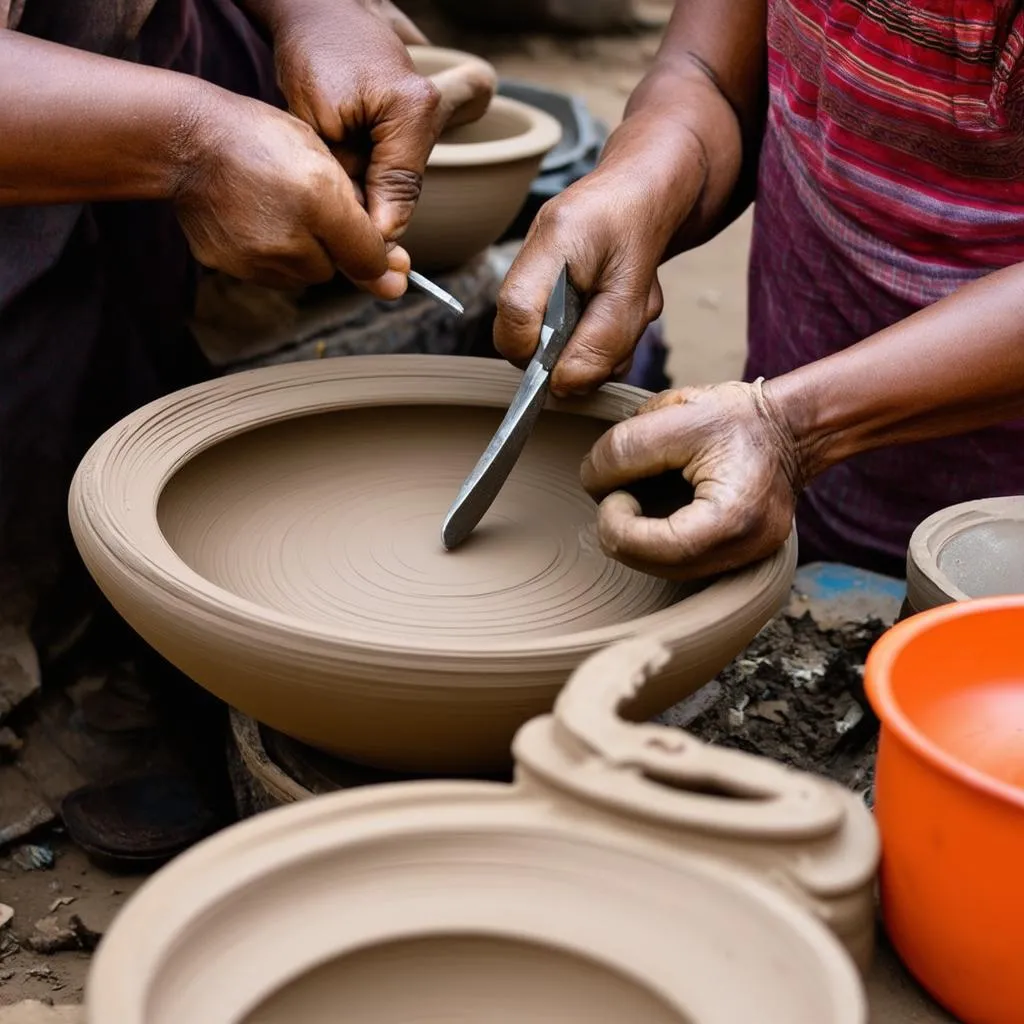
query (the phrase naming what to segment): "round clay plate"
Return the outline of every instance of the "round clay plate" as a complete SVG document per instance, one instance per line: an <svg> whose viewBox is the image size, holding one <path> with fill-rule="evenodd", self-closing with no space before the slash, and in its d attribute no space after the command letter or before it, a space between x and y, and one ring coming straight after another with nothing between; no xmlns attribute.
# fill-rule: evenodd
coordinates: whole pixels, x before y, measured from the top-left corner
<svg viewBox="0 0 1024 1024"><path fill-rule="evenodd" d="M519 384L519 372L496 361L434 356L351 357L267 368L213 381L162 399L127 418L100 439L81 465L70 499L73 530L85 561L116 608L152 645L195 680L261 722L334 753L390 768L474 771L509 760L508 744L518 724L548 709L558 688L587 653L643 629L666 630L669 646L680 651L671 698L683 696L728 661L777 608L791 583L793 545L765 563L693 591L632 571L604 556L594 538L594 504L578 484L579 461L608 425L633 413L645 393L617 386L574 404L551 403L489 513L466 543L450 553L440 544L440 524L466 476L486 446Z"/></svg>
<svg viewBox="0 0 1024 1024"><path fill-rule="evenodd" d="M403 783L322 797L256 817L185 854L141 889L114 923L95 959L87 990L88 1024L408 1024L413 1021L453 1024L865 1024L865 999L855 968L834 937L789 897L725 865L577 814L568 822L548 798L525 799L512 787L481 783Z"/></svg>

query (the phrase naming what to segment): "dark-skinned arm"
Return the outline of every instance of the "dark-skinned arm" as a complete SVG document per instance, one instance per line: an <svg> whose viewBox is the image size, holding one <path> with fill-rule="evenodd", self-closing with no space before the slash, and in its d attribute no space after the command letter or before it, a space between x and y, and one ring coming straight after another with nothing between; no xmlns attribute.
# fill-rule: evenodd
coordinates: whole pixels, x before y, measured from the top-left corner
<svg viewBox="0 0 1024 1024"><path fill-rule="evenodd" d="M1024 264L990 275L857 345L762 384L734 383L669 391L655 398L633 418L614 427L600 439L582 465L583 484L601 502L598 535L608 554L646 572L685 580L741 566L772 553L789 534L798 493L815 476L849 457L882 447L963 433L1024 416ZM695 500L667 519L645 518L634 498L620 489L636 481L678 469L695 489Z"/></svg>
<svg viewBox="0 0 1024 1024"><path fill-rule="evenodd" d="M667 246L664 260L709 240L735 220L754 199L758 160L767 110L766 47L766 5L763 0L747 0L725 5L708 0L679 0L651 69L631 95L624 117L624 128L635 117L639 124L650 114L676 120L683 131L692 134L705 170L705 182L694 208ZM666 100L682 106L680 110L665 111Z"/></svg>
<svg viewBox="0 0 1024 1024"><path fill-rule="evenodd" d="M807 480L855 454L886 446L964 433L1024 414L1024 268L1022 264L992 274L846 350L796 370L764 386L767 394L784 415L788 430L796 440L800 475Z"/></svg>
<svg viewBox="0 0 1024 1024"><path fill-rule="evenodd" d="M390 255L340 165L312 129L298 119L265 104L223 90L193 77L84 52L3 29L0 33L0 206L127 200L170 199L197 260L236 277L275 286L294 287L330 279L339 269L383 298L394 298L404 292L408 258L399 249Z"/></svg>
<svg viewBox="0 0 1024 1024"><path fill-rule="evenodd" d="M94 55L0 28L0 205L26 205L97 200L156 199L173 197L196 160L196 127L209 87L197 79Z"/></svg>
<svg viewBox="0 0 1024 1024"><path fill-rule="evenodd" d="M611 134L596 170L543 206L499 296L494 342L501 353L521 366L535 351L549 294L563 264L568 264L573 283L589 298L583 317L553 373L552 388L556 394L589 391L626 366L645 327L660 314L663 302L656 270L665 258L714 236L748 204L763 119L766 18L765 0L679 0L653 67L631 97L622 124Z"/></svg>

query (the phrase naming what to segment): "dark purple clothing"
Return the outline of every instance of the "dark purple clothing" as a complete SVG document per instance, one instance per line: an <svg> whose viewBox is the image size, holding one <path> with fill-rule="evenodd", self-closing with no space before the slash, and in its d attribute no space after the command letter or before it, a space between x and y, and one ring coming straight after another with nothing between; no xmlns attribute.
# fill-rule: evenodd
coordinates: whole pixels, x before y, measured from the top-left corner
<svg viewBox="0 0 1024 1024"><path fill-rule="evenodd" d="M185 320L192 308L197 270L169 203L148 202L0 208L0 611L32 599L53 578L59 559L71 551L66 523L66 492L77 461L102 430L139 405L211 373L187 329ZM16 30L67 45L197 75L237 92L278 102L270 50L231 0L158 0L135 40L129 26L153 0L27 0Z"/></svg>
<svg viewBox="0 0 1024 1024"><path fill-rule="evenodd" d="M778 142L769 126L761 157L750 270L747 379L774 377L841 350L916 312L919 306L892 295L862 273L829 242L805 208L781 156ZM1024 493L1024 423L1016 422L957 437L875 451L851 459L823 474L806 492L797 514L802 557L845 562L902 576L909 537L920 521L939 509L965 500ZM965 356L964 372L970 374L970 360ZM884 390L887 381L879 379L877 387Z"/></svg>

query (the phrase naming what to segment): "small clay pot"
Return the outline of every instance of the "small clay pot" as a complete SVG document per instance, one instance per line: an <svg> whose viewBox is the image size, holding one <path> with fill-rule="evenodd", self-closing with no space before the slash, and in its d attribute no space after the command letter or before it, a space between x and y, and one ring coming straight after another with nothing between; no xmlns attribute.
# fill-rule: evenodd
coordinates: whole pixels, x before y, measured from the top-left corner
<svg viewBox="0 0 1024 1024"><path fill-rule="evenodd" d="M478 113L473 101L464 100L458 95L468 79L463 72L479 64L481 73L488 65L466 53L430 47L409 47L420 73L434 77L442 90L443 102L462 111L451 121L430 155L417 208L401 243L409 252L413 267L422 271L445 271L462 265L500 238L516 218L541 167L544 156L557 145L563 132L557 120L538 108L501 96L495 96L480 117L470 123L460 123Z"/></svg>
<svg viewBox="0 0 1024 1024"><path fill-rule="evenodd" d="M458 50L429 46L410 46L408 50L417 71L430 79L440 92L440 119L445 128L451 129L474 122L485 114L497 89L498 77L495 68L482 58Z"/></svg>
<svg viewBox="0 0 1024 1024"><path fill-rule="evenodd" d="M956 601L1024 593L1024 495L971 501L944 509L927 518L913 533L907 556L907 599L904 614L911 614Z"/></svg>
<svg viewBox="0 0 1024 1024"><path fill-rule="evenodd" d="M704 684L741 651L787 598L795 565L794 539L764 562L695 587L683 587L635 572L607 558L596 544L593 503L578 484L578 467L587 450L609 425L630 415L648 396L638 389L612 384L589 398L549 403L511 476L472 538L453 553L443 550L439 533L445 512L498 425L522 375L496 360L429 356L350 357L269 367L214 380L161 399L135 412L106 433L83 459L71 490L70 511L73 533L86 565L115 608L160 653L196 682L260 722L346 759L410 773L489 773L509 764L509 741L523 721L549 710L560 687L582 660L608 644L655 629L673 656L644 692L637 714L656 714Z"/></svg>
<svg viewBox="0 0 1024 1024"><path fill-rule="evenodd" d="M115 921L94 961L86 995L89 1024L177 1024L404 1023L411 1020L514 1022L688 1024L866 1024L866 999L853 962L813 911L811 891L818 891L820 914L834 926L850 919L841 897L854 886L870 927L877 842L868 812L839 787L745 754L715 750L670 727L629 725L614 713L670 655L646 640L603 652L577 673L554 712L527 725L515 741L519 768L516 784L419 782L372 787L316 798L261 815L195 848L147 883Z"/></svg>

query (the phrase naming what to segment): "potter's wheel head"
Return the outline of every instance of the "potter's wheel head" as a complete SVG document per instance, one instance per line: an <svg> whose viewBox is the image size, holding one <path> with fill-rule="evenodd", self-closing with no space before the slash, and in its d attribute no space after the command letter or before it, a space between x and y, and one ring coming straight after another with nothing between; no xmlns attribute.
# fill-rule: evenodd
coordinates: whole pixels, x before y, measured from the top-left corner
<svg viewBox="0 0 1024 1024"><path fill-rule="evenodd" d="M664 697L671 703L711 677L773 613L789 588L793 547L758 567L691 591L634 572L604 557L594 540L594 507L577 482L580 459L609 424L630 415L645 395L617 386L582 402L545 411L514 472L472 539L452 553L442 549L439 527L458 487L488 441L514 393L521 374L492 360L422 356L350 357L268 368L217 380L170 396L126 418L96 443L77 473L71 499L72 524L82 557L117 610L165 657L216 695L277 730L348 758L399 770L479 771L508 764L510 737L525 720L546 710L571 670L593 650L641 631L658 630L680 657L668 672Z"/></svg>

